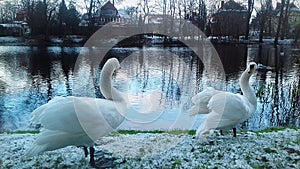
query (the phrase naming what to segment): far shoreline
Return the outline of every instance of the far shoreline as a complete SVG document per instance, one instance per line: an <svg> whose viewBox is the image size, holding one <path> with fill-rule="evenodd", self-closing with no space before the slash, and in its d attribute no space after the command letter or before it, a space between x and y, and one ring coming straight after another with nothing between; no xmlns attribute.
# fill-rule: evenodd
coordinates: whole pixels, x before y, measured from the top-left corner
<svg viewBox="0 0 300 169"><path fill-rule="evenodd" d="M45 40L43 36L25 37L4 36L0 37L0 46L21 46L46 47L50 46L67 47L83 47L88 38L87 36L77 35L68 35L63 37L55 36L50 36L48 40ZM126 40L117 43L114 47L129 48L153 47L188 47L178 39L168 39L167 42L161 41L151 42L151 38L132 37L126 41ZM210 41L214 45L274 45L274 39L265 39L260 43L258 39L244 40L243 39L237 40L230 40L222 37L218 38L213 38L209 37L202 40L201 41L205 42ZM294 42L294 39L286 39L280 40L278 45L287 45L291 46L296 47L300 46L300 41ZM189 40L192 41L199 41L197 40Z"/></svg>

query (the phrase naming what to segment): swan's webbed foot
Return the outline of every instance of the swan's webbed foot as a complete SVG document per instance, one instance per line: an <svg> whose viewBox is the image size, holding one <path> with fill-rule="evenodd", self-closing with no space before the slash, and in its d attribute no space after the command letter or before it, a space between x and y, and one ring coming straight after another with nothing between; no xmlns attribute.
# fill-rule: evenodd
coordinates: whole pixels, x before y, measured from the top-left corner
<svg viewBox="0 0 300 169"><path fill-rule="evenodd" d="M95 167L94 153L95 151L94 147L89 147L89 151L88 153L88 148L85 146L83 146L83 148L85 156L86 158L89 154L90 156L90 162L89 162L91 166L91 167Z"/></svg>
<svg viewBox="0 0 300 169"><path fill-rule="evenodd" d="M236 137L236 128L233 128L233 137Z"/></svg>
<svg viewBox="0 0 300 169"><path fill-rule="evenodd" d="M95 166L94 154L95 150L94 147L89 147L90 153L90 164L92 167L96 167Z"/></svg>
<svg viewBox="0 0 300 169"><path fill-rule="evenodd" d="M83 148L85 156L86 158L88 155L88 150L86 146L83 146Z"/></svg>

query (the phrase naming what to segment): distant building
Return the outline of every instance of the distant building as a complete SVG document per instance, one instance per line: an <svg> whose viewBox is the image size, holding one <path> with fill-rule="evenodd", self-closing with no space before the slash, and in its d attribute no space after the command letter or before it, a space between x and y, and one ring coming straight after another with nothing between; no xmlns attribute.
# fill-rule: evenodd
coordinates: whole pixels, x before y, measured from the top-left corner
<svg viewBox="0 0 300 169"><path fill-rule="evenodd" d="M272 37L274 37L276 35L277 31L281 8L282 8L282 4L278 2L277 3L275 7L276 8L269 12L268 13L268 17L266 18L266 22L265 27L263 31L263 36ZM288 38L293 38L297 33L297 29L300 25L300 9L293 3L291 3L289 7L288 17L287 24L286 35L284 35ZM253 30L258 32L260 28L260 24L259 22L260 18L258 14L256 17L252 19L251 25L252 29ZM282 23L286 20L284 19L283 18ZM285 11L285 6L284 8L284 13ZM281 28L282 30L282 25Z"/></svg>
<svg viewBox="0 0 300 169"><path fill-rule="evenodd" d="M0 36L14 36L16 37L21 36L28 35L30 34L30 30L28 24L24 22L13 22L15 23L5 24L0 24Z"/></svg>
<svg viewBox="0 0 300 169"><path fill-rule="evenodd" d="M81 19L80 26L88 26L88 24L90 21L91 19L95 26L96 25L104 25L110 22L114 22L119 20L120 18L119 12L118 11L114 5L109 1L108 1L99 9L93 14L92 18L89 18L88 14L83 14Z"/></svg>
<svg viewBox="0 0 300 169"><path fill-rule="evenodd" d="M290 8L289 11L288 25L287 36L294 35L297 28L297 26L300 26L300 9L293 3L291 3L289 7ZM280 10L282 6L282 4L281 3L277 3L275 10L275 14L276 16L274 18L275 27L277 28L278 23L278 19L280 16ZM285 7L284 10L285 12Z"/></svg>
<svg viewBox="0 0 300 169"><path fill-rule="evenodd" d="M21 21L26 22L28 19L28 14L27 10L20 10L17 14L16 12L16 16L15 21Z"/></svg>
<svg viewBox="0 0 300 169"><path fill-rule="evenodd" d="M16 12L16 17L14 21L11 23L4 24L0 24L0 36L23 36L31 34L29 33L31 32L27 22L28 18L27 11L25 10L20 10L17 14Z"/></svg>
<svg viewBox="0 0 300 169"><path fill-rule="evenodd" d="M289 22L291 27L290 32L294 34L296 34L296 32L295 32L298 26L300 26L300 10L295 4L291 4L290 13Z"/></svg>
<svg viewBox="0 0 300 169"><path fill-rule="evenodd" d="M98 23L98 25L105 25L107 23L117 21L120 17L118 11L114 5L115 4L112 4L109 0L107 3L103 5L100 9L100 16L95 19L96 23Z"/></svg>
<svg viewBox="0 0 300 169"><path fill-rule="evenodd" d="M225 3L224 1L221 1L221 6L219 10L211 16L209 23L210 25L210 35L213 36L228 36L237 39L241 36L245 35L246 33L247 17L247 11L244 7L232 0L230 0Z"/></svg>

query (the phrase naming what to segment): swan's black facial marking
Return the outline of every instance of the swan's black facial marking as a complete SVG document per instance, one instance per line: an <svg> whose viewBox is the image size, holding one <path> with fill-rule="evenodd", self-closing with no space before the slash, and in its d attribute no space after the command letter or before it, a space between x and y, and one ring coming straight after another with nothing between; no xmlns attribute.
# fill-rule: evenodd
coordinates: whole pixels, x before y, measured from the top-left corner
<svg viewBox="0 0 300 169"><path fill-rule="evenodd" d="M249 72L248 70L248 74L252 73L253 72L255 68L255 64L251 64L250 67Z"/></svg>

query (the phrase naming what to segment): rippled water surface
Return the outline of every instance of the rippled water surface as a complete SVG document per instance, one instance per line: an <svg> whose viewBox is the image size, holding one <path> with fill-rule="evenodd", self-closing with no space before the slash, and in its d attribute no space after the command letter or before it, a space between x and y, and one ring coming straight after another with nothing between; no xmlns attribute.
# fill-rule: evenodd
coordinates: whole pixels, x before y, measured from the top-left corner
<svg viewBox="0 0 300 169"><path fill-rule="evenodd" d="M185 111L192 105L191 97L208 86L213 86L220 89L236 93L242 93L238 84L238 79L248 62L255 61L260 65L258 71L251 79L251 84L257 94L258 109L248 121L240 126L246 129L257 129L274 126L299 126L300 116L299 112L300 82L300 47L283 46L276 48L272 46L244 45L216 45L216 49L223 64L224 74L213 68L219 65L211 61L209 65L201 61L191 49L185 48L162 48L158 47L130 48L113 48L106 56L104 60L110 57L117 57L121 63L121 68L113 77L115 87L127 94L133 110L126 115L127 120L122 124L120 128L133 129L148 129L191 128L199 125L200 116L195 119L189 116ZM88 58L83 58L80 62L76 62L79 54L83 55L92 53L96 54L102 49L88 49L80 47L54 47L0 46L0 104L1 130L28 129L30 114L34 109L50 100L56 96L66 96L73 95L77 96L102 97L99 87L99 79L103 62L99 65ZM209 52L203 52L203 57L207 57Z"/></svg>

